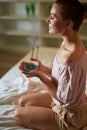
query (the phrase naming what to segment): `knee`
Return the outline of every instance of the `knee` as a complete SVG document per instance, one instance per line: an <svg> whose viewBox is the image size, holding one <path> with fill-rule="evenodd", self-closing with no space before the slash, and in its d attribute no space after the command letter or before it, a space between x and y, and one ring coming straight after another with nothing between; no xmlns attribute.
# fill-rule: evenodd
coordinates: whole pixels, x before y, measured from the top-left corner
<svg viewBox="0 0 87 130"><path fill-rule="evenodd" d="M26 100L26 96L24 95L20 97L18 101L18 105L22 107L24 107L25 106L27 101Z"/></svg>
<svg viewBox="0 0 87 130"><path fill-rule="evenodd" d="M22 114L22 108L17 108L14 113L14 115L13 119L20 124L22 124L21 120Z"/></svg>
<svg viewBox="0 0 87 130"><path fill-rule="evenodd" d="M22 107L28 106L32 106L34 101L33 100L31 97L32 96L26 95L24 95L20 97L18 101L18 105Z"/></svg>
<svg viewBox="0 0 87 130"><path fill-rule="evenodd" d="M24 106L24 101L25 103L24 98L24 96L21 96L18 101L18 105L20 106Z"/></svg>

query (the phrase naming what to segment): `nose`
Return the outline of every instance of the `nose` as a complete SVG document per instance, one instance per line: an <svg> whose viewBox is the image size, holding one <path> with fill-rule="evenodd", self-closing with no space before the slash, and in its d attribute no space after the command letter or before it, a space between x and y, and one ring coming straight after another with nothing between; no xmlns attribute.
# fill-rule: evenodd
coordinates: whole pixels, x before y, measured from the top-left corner
<svg viewBox="0 0 87 130"><path fill-rule="evenodd" d="M46 20L46 23L50 23L50 18L49 16Z"/></svg>

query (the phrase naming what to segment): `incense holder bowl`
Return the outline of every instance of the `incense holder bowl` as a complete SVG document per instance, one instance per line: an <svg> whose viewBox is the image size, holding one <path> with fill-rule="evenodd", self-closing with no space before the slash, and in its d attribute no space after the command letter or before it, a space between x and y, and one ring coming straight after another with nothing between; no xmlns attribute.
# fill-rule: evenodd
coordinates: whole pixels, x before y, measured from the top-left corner
<svg viewBox="0 0 87 130"><path fill-rule="evenodd" d="M23 70L28 72L32 71L40 69L39 68L39 66L35 64L31 63L29 64L25 64L23 68Z"/></svg>

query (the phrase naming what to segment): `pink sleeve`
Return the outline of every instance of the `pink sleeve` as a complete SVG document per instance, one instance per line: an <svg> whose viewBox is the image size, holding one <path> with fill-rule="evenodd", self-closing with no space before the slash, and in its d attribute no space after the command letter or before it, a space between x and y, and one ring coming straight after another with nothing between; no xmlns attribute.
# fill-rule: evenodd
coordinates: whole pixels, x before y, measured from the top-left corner
<svg viewBox="0 0 87 130"><path fill-rule="evenodd" d="M59 77L58 82L58 86L57 95L65 104L68 103L68 104L71 103L75 103L77 99L78 102L79 100L79 99L84 92L85 86L85 74L83 68L82 70L80 65L80 67L77 65L73 66L68 66L64 68L61 68L60 76Z"/></svg>

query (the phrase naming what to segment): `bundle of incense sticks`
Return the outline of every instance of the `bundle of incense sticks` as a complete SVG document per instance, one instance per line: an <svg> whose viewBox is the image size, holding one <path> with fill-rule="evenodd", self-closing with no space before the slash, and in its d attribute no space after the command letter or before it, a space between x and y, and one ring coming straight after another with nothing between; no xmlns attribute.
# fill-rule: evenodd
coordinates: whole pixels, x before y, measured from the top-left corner
<svg viewBox="0 0 87 130"><path fill-rule="evenodd" d="M34 49L35 51L34 45L33 43L32 49L31 58L33 58L34 54ZM36 54L36 59L38 59L39 46L38 44ZM31 59L30 69L32 69L32 61Z"/></svg>
<svg viewBox="0 0 87 130"><path fill-rule="evenodd" d="M39 44L37 47L36 59L38 59L39 48Z"/></svg>
<svg viewBox="0 0 87 130"><path fill-rule="evenodd" d="M31 58L33 58L34 54L34 50L35 50L34 46L34 42L32 45L32 49ZM38 59L39 46L38 44L36 54L36 59Z"/></svg>

